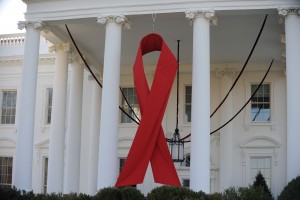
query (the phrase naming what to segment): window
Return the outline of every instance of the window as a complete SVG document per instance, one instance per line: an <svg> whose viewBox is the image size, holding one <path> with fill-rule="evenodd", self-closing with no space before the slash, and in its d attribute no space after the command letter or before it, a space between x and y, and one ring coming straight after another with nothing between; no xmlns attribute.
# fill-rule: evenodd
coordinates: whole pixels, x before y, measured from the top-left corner
<svg viewBox="0 0 300 200"><path fill-rule="evenodd" d="M136 95L135 88L131 87L132 88L123 88L123 92L128 102L139 119L141 118L140 110L137 99ZM124 110L133 118L136 119L136 117L132 111L129 107L125 100L123 96L122 95L122 100L121 105ZM122 112L121 115L121 123L133 123L133 119L132 121L127 115Z"/></svg>
<svg viewBox="0 0 300 200"><path fill-rule="evenodd" d="M191 122L191 114L192 98L192 86L186 86L185 89L185 122Z"/></svg>
<svg viewBox="0 0 300 200"><path fill-rule="evenodd" d="M182 186L184 187L188 187L189 189L190 183L190 179L183 179L182 182Z"/></svg>
<svg viewBox="0 0 300 200"><path fill-rule="evenodd" d="M185 154L184 156L184 160L181 164L181 166L190 167L190 154Z"/></svg>
<svg viewBox="0 0 300 200"><path fill-rule="evenodd" d="M254 182L255 178L259 171L261 172L261 173L264 177L267 184L270 189L271 187L271 157L252 157L251 160L251 180L250 184L252 184Z"/></svg>
<svg viewBox="0 0 300 200"><path fill-rule="evenodd" d="M1 118L1 124L15 124L16 109L16 105L17 91L15 90L11 90L9 91L3 91L2 94L2 101Z"/></svg>
<svg viewBox="0 0 300 200"><path fill-rule="evenodd" d="M47 124L50 124L51 122L51 116L52 106L53 92L53 88L48 88L47 91L47 108L46 112Z"/></svg>
<svg viewBox="0 0 300 200"><path fill-rule="evenodd" d="M126 158L120 158L119 172L120 174L121 172L126 160Z"/></svg>
<svg viewBox="0 0 300 200"><path fill-rule="evenodd" d="M270 84L262 84L260 88L259 88L257 92L251 100L251 121L254 122L270 122L271 113L270 112ZM251 95L255 91L258 86L258 84L252 84L251 87Z"/></svg>
<svg viewBox="0 0 300 200"><path fill-rule="evenodd" d="M43 193L46 194L47 192L47 183L48 169L48 157L44 157L44 166L43 181Z"/></svg>
<svg viewBox="0 0 300 200"><path fill-rule="evenodd" d="M11 157L0 157L0 188L9 187L11 187L12 183L12 176L13 158Z"/></svg>

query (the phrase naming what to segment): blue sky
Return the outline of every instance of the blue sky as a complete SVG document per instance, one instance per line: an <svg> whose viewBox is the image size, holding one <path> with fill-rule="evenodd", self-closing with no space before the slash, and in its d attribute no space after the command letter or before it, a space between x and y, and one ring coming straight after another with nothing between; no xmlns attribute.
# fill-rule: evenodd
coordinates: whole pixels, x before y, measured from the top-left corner
<svg viewBox="0 0 300 200"><path fill-rule="evenodd" d="M26 4L21 0L0 0L0 34L5 34L16 33L25 32L24 30L20 31L17 26L18 21L24 21L24 14L26 11Z"/></svg>

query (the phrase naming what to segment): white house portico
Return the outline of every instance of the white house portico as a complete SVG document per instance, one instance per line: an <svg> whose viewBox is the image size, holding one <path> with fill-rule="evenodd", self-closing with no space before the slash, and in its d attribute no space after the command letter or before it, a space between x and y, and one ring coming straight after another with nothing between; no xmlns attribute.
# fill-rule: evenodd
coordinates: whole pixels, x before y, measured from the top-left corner
<svg viewBox="0 0 300 200"><path fill-rule="evenodd" d="M124 1L120 0L104 1L87 0L83 2L78 0L22 0L27 4L26 21L18 23L20 28L26 28L25 43L7 45L11 39L1 35L0 58L0 88L2 105L0 131L0 159L8 159L13 168L13 180L7 185L13 185L20 189L31 190L35 192L60 193L82 192L92 194L105 187L114 186L127 156L138 126L119 111L119 106L126 110L134 117L120 93L120 86L134 110L139 114L139 108L134 88L132 70L139 42L143 36L153 31L161 35L169 46L172 52L176 55L176 40L181 41L179 93L179 127L181 138L191 133L191 142L185 143L185 161L175 166L181 183L196 191L217 192L233 186L246 186L251 182L258 171L262 171L273 194L277 195L289 181L300 174L300 159L297 153L297 144L300 139L298 127L300 94L298 89L300 72L300 2L296 0L232 1L206 1L158 0L147 2L135 0ZM169 99L162 124L166 137L170 138L175 128L176 102L176 83L174 83ZM237 77L251 49L266 14L268 15L264 29L245 71L221 108L211 119L210 114L220 103ZM261 80L272 58L274 63L264 83L248 105L229 125L212 135L210 133L221 126L235 114L249 98ZM157 58L156 52L144 56L145 75L150 86L153 80ZM103 85L102 89L90 74L70 38L65 25L67 25L80 50L87 59L98 79ZM136 186L146 193L156 186L149 169L143 183ZM286 52L281 51L280 35L285 34ZM18 47L24 48L24 52L15 57ZM43 62L44 57L52 57L51 61ZM18 110L13 114L7 114L9 110ZM286 56L286 63L282 62L281 56ZM41 38L45 38L48 43L40 42ZM24 62L12 62L18 58ZM45 120L46 116L50 116L50 121ZM15 106L5 102L15 102ZM44 162L36 162L42 158ZM48 30L40 33L43 28Z"/></svg>

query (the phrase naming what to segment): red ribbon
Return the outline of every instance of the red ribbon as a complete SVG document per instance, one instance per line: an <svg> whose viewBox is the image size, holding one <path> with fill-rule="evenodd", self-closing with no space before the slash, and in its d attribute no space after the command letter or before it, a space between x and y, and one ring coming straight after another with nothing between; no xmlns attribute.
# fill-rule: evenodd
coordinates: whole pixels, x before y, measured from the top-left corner
<svg viewBox="0 0 300 200"><path fill-rule="evenodd" d="M134 82L142 116L141 120L124 166L115 186L117 187L138 184L142 183L150 160L155 182L175 186L181 186L180 182L169 151L161 124L166 107L173 82L176 74L177 66L177 61L172 53L160 35L152 33L146 36L141 40L134 66L133 70L134 74ZM152 51L161 51L153 81L152 86L150 91L144 71L142 56Z"/></svg>

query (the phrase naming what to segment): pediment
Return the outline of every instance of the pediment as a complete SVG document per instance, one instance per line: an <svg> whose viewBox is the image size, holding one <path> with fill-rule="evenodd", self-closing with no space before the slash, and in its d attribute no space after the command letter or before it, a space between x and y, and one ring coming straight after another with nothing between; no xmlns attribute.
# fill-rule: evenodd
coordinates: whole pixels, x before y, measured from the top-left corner
<svg viewBox="0 0 300 200"><path fill-rule="evenodd" d="M281 146L279 142L273 138L265 136L255 136L257 137L252 137L246 140L242 143L239 145L243 148L279 148Z"/></svg>
<svg viewBox="0 0 300 200"><path fill-rule="evenodd" d="M16 143L14 139L6 137L0 137L0 147L3 148L14 148L16 147Z"/></svg>
<svg viewBox="0 0 300 200"><path fill-rule="evenodd" d="M49 147L49 139L44 139L46 140L43 140L35 144L35 147L40 148L44 148L42 147L47 148Z"/></svg>

